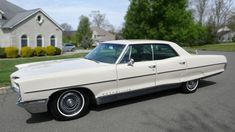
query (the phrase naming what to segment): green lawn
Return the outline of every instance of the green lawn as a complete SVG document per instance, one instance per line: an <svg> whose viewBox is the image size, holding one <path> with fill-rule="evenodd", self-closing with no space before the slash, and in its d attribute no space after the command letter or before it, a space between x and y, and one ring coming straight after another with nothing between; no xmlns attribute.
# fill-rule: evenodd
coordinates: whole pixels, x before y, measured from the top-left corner
<svg viewBox="0 0 235 132"><path fill-rule="evenodd" d="M42 61L53 60L60 59L75 58L79 58L85 56L85 54L74 54L76 55L71 55L55 56L41 57L25 58L9 59L0 60L0 87L7 86L10 84L10 77L9 79L10 74L14 72L17 69L13 66L20 64L34 62Z"/></svg>
<svg viewBox="0 0 235 132"><path fill-rule="evenodd" d="M190 52L191 50L192 52L196 50L200 50L213 51L222 51L231 52L235 52L235 43L227 43L223 44L213 44L201 46L187 47L184 48Z"/></svg>

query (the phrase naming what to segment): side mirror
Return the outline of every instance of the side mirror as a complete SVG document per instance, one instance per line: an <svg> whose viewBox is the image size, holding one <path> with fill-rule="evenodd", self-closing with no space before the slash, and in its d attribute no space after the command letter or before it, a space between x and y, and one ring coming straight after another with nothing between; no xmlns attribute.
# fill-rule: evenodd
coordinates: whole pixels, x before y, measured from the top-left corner
<svg viewBox="0 0 235 132"><path fill-rule="evenodd" d="M133 66L134 64L134 59L130 59L128 63L128 66Z"/></svg>

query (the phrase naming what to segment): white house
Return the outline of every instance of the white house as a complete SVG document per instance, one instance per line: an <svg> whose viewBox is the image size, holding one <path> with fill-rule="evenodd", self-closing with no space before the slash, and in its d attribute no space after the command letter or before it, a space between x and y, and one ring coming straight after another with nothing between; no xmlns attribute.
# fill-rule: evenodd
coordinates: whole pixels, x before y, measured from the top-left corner
<svg viewBox="0 0 235 132"><path fill-rule="evenodd" d="M92 38L94 41L94 46L98 43L106 41L115 40L116 36L111 33L107 31L106 31L103 29L96 27L91 27L92 33Z"/></svg>
<svg viewBox="0 0 235 132"><path fill-rule="evenodd" d="M219 42L232 42L234 37L235 37L235 32L231 30L231 29L226 26L221 28L217 31L217 33L219 37Z"/></svg>
<svg viewBox="0 0 235 132"><path fill-rule="evenodd" d="M41 9L39 7L38 9L26 10L16 5L5 0L0 0L0 47L5 47L14 46L19 48L20 49L26 46L35 47L39 46L43 47L51 45L54 46L61 48L62 46L62 29L59 24L55 21L47 14Z"/></svg>

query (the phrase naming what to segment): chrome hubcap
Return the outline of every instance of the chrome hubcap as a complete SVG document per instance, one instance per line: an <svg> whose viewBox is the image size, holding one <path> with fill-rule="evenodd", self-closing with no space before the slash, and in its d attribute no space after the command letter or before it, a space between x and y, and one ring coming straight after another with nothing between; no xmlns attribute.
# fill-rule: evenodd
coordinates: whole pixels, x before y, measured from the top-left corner
<svg viewBox="0 0 235 132"><path fill-rule="evenodd" d="M73 99L69 99L66 101L66 105L71 108L72 107L75 105L75 101Z"/></svg>
<svg viewBox="0 0 235 132"><path fill-rule="evenodd" d="M194 80L192 81L188 81L186 84L188 90L192 91L196 89L198 85L198 80Z"/></svg>
<svg viewBox="0 0 235 132"><path fill-rule="evenodd" d="M62 94L59 98L57 103L57 107L59 111L62 115L70 117L70 116L74 116L78 114L79 114L82 109L84 105L84 98L82 94L80 92L73 90L74 91L69 91Z"/></svg>

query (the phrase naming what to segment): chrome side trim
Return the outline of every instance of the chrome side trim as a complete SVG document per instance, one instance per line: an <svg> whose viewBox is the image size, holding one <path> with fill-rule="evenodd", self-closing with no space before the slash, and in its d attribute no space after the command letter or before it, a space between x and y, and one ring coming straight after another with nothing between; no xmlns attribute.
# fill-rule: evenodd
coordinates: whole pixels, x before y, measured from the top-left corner
<svg viewBox="0 0 235 132"><path fill-rule="evenodd" d="M97 97L96 100L97 105L108 103L116 101L130 98L134 97L148 94L157 92L170 89L176 88L181 86L181 83L178 83L174 84L170 84L158 86L151 87L138 90L130 91L122 93L112 95L104 96Z"/></svg>
<svg viewBox="0 0 235 132"><path fill-rule="evenodd" d="M204 67L208 67L218 65L223 65L221 64L227 65L227 63L217 63L215 64L206 65L202 66L192 67L182 69L174 70L167 71L159 72L156 74L161 74L173 72L181 71L191 69L195 69Z"/></svg>

